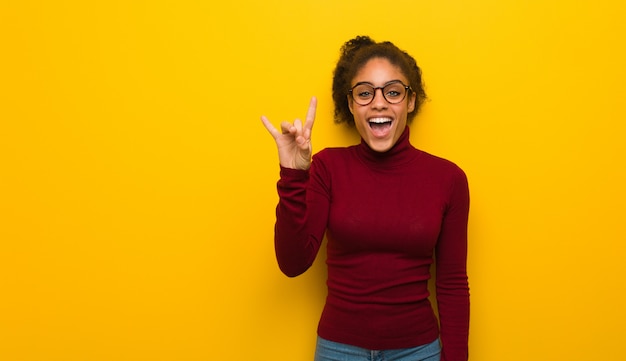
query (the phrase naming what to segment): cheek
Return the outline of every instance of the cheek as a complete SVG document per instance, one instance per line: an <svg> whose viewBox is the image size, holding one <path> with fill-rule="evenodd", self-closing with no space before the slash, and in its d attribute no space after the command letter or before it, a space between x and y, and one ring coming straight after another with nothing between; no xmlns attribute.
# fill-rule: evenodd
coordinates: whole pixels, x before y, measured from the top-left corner
<svg viewBox="0 0 626 361"><path fill-rule="evenodd" d="M367 125L356 116L354 117L355 125L356 129L359 134L362 137L364 137L366 133L366 129L365 128Z"/></svg>
<svg viewBox="0 0 626 361"><path fill-rule="evenodd" d="M359 123L363 121L364 117L364 113L362 109L359 109L363 107L356 106L358 107L354 108L350 108L353 119L355 123Z"/></svg>
<svg viewBox="0 0 626 361"><path fill-rule="evenodd" d="M357 109L353 111L352 114L355 121L356 122L362 119L363 119L363 115L361 111L360 113L358 109Z"/></svg>

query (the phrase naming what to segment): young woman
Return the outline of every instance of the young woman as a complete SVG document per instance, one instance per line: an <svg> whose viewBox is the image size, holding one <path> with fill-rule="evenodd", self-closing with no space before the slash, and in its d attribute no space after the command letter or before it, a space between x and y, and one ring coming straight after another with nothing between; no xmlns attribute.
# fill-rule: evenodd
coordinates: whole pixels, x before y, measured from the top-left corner
<svg viewBox="0 0 626 361"><path fill-rule="evenodd" d="M412 57L389 42L377 43L368 37L360 36L345 43L334 72L333 93L335 120L355 126L361 138L360 144L344 148L327 148L312 156L311 137L317 100L312 98L305 121L282 122L280 132L263 116L262 122L274 139L279 150L280 178L278 185L279 203L276 210L275 247L278 264L286 275L293 277L305 272L313 263L325 234L327 238L328 296L319 324L315 360L396 360L400 361L427 360L464 361L468 359L469 292L466 268L469 197L467 179L463 171L451 162L414 148L410 143L408 123L414 118L426 97L422 82L420 69ZM437 316L429 301L428 283L432 262L436 263Z"/></svg>

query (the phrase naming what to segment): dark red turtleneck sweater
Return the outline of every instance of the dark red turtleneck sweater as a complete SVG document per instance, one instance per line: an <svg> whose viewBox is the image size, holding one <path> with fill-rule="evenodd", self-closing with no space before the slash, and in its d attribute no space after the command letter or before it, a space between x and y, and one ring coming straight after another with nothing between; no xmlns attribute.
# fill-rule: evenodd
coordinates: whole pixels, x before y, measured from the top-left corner
<svg viewBox="0 0 626 361"><path fill-rule="evenodd" d="M376 350L412 347L429 343L441 337L443 361L467 361L469 317L469 292L466 269L469 194L466 176L455 164L414 148L409 141L408 126L394 147L385 153L374 152L365 143L345 148L328 148L315 155L309 171L281 168L281 177L278 183L279 200L275 233L275 247L279 266L286 275L293 277L305 272L314 261L325 233L327 237L328 295L318 328L320 337L333 341ZM440 326L429 302L427 284L433 257L436 261L436 287Z"/></svg>

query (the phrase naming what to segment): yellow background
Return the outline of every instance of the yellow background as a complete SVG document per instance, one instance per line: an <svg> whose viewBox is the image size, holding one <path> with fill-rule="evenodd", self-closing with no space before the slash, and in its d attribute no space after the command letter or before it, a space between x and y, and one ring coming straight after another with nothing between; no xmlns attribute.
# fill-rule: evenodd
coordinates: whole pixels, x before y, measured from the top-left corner
<svg viewBox="0 0 626 361"><path fill-rule="evenodd" d="M626 265L626 164L626 50L626 4L619 0L547 1L455 0L409 1L268 0L264 1L57 1L1 1L0 15L0 360L287 360L310 360L325 291L323 259L300 278L288 279L278 271L273 254L273 228L278 168L275 146L258 119L263 113L276 123L304 116L311 95L320 97L313 141L316 149L359 141L350 129L332 124L331 75L342 42L361 33L379 40L391 40L414 55L422 67L430 100L412 126L412 141L418 147L456 162L468 173L472 195L469 266L472 306L470 352L472 361L531 360L626 360Z"/></svg>

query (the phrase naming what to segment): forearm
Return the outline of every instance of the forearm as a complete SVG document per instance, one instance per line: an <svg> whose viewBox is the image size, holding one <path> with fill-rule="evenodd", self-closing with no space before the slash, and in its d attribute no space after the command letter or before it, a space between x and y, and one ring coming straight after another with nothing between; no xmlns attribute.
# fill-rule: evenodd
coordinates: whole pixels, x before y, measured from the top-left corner
<svg viewBox="0 0 626 361"><path fill-rule="evenodd" d="M324 230L312 225L321 223L317 220L321 215L319 211L315 212L310 210L316 202L306 201L312 197L306 195L309 181L309 171L281 168L281 178L277 185L279 200L276 210L275 239L275 250L278 263L281 271L291 278L303 273L312 265L318 252L322 239Z"/></svg>
<svg viewBox="0 0 626 361"><path fill-rule="evenodd" d="M437 281L437 297L440 325L440 336L442 344L442 361L466 361L468 358L468 343L470 311L469 288L466 274L462 271L455 275L448 275L444 277L438 276Z"/></svg>

